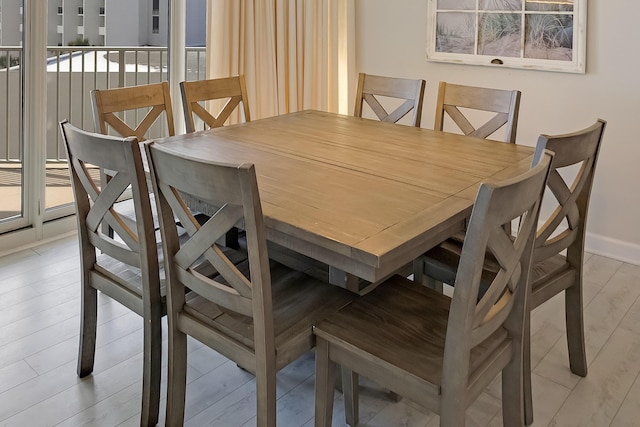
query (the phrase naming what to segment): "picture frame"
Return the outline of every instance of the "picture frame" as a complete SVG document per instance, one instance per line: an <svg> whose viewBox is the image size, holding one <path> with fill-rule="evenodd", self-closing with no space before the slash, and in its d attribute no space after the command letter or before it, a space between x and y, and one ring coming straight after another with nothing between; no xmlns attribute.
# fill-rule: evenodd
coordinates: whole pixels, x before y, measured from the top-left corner
<svg viewBox="0 0 640 427"><path fill-rule="evenodd" d="M427 60L441 62L574 73L586 73L586 34L587 0L428 0Z"/></svg>

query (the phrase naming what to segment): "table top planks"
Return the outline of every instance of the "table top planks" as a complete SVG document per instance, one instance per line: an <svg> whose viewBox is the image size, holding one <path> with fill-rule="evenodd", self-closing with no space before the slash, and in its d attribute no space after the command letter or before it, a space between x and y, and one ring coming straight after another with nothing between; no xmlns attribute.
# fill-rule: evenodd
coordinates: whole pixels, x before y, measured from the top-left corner
<svg viewBox="0 0 640 427"><path fill-rule="evenodd" d="M308 110L185 135L164 138L157 142L182 155L224 163L251 163L255 165L268 237L275 242L371 282L381 279L464 226L480 183L487 180L511 177L528 170L534 148L479 139L325 112Z"/></svg>

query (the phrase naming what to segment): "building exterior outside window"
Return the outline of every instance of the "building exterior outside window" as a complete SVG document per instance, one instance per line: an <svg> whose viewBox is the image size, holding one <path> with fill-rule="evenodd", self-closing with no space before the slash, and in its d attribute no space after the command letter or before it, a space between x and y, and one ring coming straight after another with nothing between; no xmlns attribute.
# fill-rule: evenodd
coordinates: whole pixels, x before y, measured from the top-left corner
<svg viewBox="0 0 640 427"><path fill-rule="evenodd" d="M52 46L67 45L77 41L79 34L91 45L98 46L166 46L168 38L168 18L169 0L133 0L114 2L109 2L109 9L105 8L107 0L48 0L47 4L49 21L48 26L47 44ZM22 40L21 27L21 18L22 0L0 0L0 41L5 45L20 45ZM203 46L206 32L205 27L199 21L190 23L188 27L191 37L197 40L194 45ZM191 16L205 16L206 0L188 0L186 9L194 11Z"/></svg>

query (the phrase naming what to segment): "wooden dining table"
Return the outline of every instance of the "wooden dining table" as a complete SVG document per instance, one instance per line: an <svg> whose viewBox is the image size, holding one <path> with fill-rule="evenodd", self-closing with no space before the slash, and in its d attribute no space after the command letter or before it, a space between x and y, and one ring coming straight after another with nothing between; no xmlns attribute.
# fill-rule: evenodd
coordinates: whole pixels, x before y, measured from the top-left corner
<svg viewBox="0 0 640 427"><path fill-rule="evenodd" d="M449 133L312 110L307 110L229 126L161 139L155 142L179 154L211 161L237 164L252 163L255 167L263 212L269 241L329 266L330 282L357 291L360 281L376 283L405 266L418 256L464 228L481 182L513 177L530 169L533 147L479 139Z"/></svg>

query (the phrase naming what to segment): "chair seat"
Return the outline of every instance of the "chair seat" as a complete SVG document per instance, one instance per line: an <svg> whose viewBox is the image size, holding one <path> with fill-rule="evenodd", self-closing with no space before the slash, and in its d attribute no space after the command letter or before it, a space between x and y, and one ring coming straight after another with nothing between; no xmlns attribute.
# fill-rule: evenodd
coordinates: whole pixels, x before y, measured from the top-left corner
<svg viewBox="0 0 640 427"><path fill-rule="evenodd" d="M539 286L541 281L562 273L571 267L567 262L566 257L560 254L558 254L545 260L536 263L532 266L531 275L531 280L533 289Z"/></svg>
<svg viewBox="0 0 640 427"><path fill-rule="evenodd" d="M532 265L530 279L532 290L531 308L535 308L548 298L536 298L537 293L542 291L544 287L553 287L555 294L571 285L571 281L567 280L569 275L576 270L567 262L565 255L558 254ZM423 257L425 275L447 284L453 285L456 275L462 249L462 242L459 236L454 236L426 253ZM499 265L491 254L486 254L480 287L480 297L483 295L499 269Z"/></svg>
<svg viewBox="0 0 640 427"><path fill-rule="evenodd" d="M132 225L135 221L135 213L133 201L131 198L128 198L123 200L119 201L113 205L113 209L125 220L130 220ZM152 215L154 229L157 230L159 229L159 224L157 214L157 210L155 204L155 195L150 191L149 197Z"/></svg>
<svg viewBox="0 0 640 427"><path fill-rule="evenodd" d="M312 326L322 319L346 305L357 296L349 291L320 281L277 262L270 260L272 287L272 296L276 354L290 351L292 345L296 346L299 341L304 351L313 346L313 335ZM227 310L200 296L187 299L184 311L210 327L218 330L231 337L251 350L255 350L253 321L251 317ZM247 268L247 261L239 265L241 271Z"/></svg>
<svg viewBox="0 0 640 427"><path fill-rule="evenodd" d="M447 296L426 287L417 284L403 277L396 275L383 283L369 293L361 297L318 324L314 329L316 335L338 346L345 343L352 352L355 347L360 352L367 353L366 358L384 362L425 380L437 387L441 385L441 379L447 326L451 299ZM497 347L511 344L505 329L499 328L492 336L471 351L471 368L472 372L482 365Z"/></svg>
<svg viewBox="0 0 640 427"><path fill-rule="evenodd" d="M536 263L532 265L531 274L532 291L531 308L537 307L553 296L570 287L576 282L576 275L578 271L568 263L566 257L560 253L544 260Z"/></svg>

